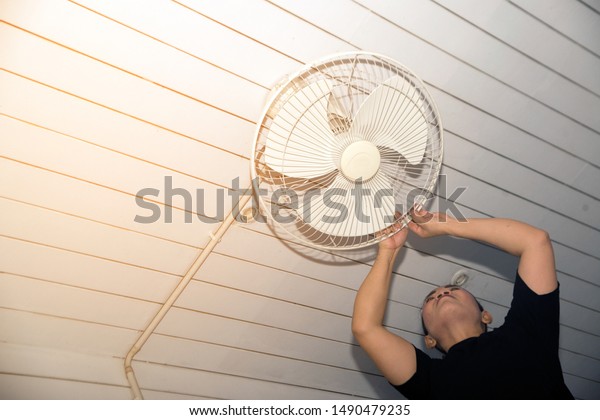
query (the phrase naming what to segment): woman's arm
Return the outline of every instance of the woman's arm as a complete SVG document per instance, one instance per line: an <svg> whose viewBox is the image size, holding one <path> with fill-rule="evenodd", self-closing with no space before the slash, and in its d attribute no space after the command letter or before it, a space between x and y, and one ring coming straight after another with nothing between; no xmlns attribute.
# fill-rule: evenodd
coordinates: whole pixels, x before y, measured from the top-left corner
<svg viewBox="0 0 600 420"><path fill-rule="evenodd" d="M406 240L408 229L403 229L395 235L380 243L377 257L369 273L360 287L355 300L352 322L352 331L358 342L376 364L388 381L395 385L400 385L406 382L416 372L416 357L414 347L406 340L390 332L382 325L387 304L391 276L396 256Z"/></svg>
<svg viewBox="0 0 600 420"><path fill-rule="evenodd" d="M518 270L521 276L531 290L538 294L546 294L556 289L557 285L554 256L551 242L548 235L545 231L515 220L495 218L485 219L468 219L464 221L459 221L447 215L419 210L412 213L413 221L409 223L409 227L413 232L422 237L430 237L445 234L485 242L495 246L508 253L520 257Z"/></svg>

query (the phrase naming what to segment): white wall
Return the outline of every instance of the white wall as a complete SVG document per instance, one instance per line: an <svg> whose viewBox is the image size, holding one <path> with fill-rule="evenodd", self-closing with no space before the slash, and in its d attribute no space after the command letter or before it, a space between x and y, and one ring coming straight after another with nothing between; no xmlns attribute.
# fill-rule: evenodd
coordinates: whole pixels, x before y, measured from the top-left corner
<svg viewBox="0 0 600 420"><path fill-rule="evenodd" d="M165 213L164 177L172 177L174 187L206 191L206 215L216 216L216 190L229 187L236 176L244 186L249 183L249 160L255 125L271 87L305 63L331 53L360 49L385 53L406 65L422 78L439 106L445 129L444 173L449 196L459 186L469 187L456 201L464 216L517 218L547 229L553 238L561 287L561 358L567 383L578 398L600 398L600 77L600 11L594 0L444 1L266 1L130 0L115 2L84 0L3 0L0 4L0 152L0 390L2 398L131 398L121 364L126 353L216 228L215 223L186 223L183 199L174 198L173 222L137 223L134 216L149 214L134 201L141 188L160 189L156 202ZM278 240L265 225L233 226L133 362L145 398L297 399L399 398L356 344L348 328L355 291L369 269L369 256L336 256ZM468 287L501 322L508 307L516 261L487 246L447 238L427 241L412 238L396 271L386 323L394 331L421 346L419 306L424 294L463 267L475 275ZM434 204L444 203L444 189Z"/></svg>

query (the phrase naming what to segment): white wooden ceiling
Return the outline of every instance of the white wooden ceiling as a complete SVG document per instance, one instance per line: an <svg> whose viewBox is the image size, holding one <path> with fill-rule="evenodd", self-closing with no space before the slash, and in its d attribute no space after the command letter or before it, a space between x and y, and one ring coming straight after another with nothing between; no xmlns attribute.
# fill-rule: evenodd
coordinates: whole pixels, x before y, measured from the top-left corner
<svg viewBox="0 0 600 420"><path fill-rule="evenodd" d="M122 367L126 353L216 229L216 223L186 222L181 196L173 201L173 222L135 223L135 215L148 216L148 211L137 206L135 196L143 187L161 190L156 200L165 215L165 176L178 188L206 191L206 215L217 216L216 194L238 176L242 186L249 185L249 158L255 125L270 89L283 77L310 61L332 53L360 49L386 54L405 64L425 81L440 110L445 130L444 184L431 207L437 210L449 197L466 217L513 217L549 230L554 242L561 290L561 357L566 382L578 399L600 398L600 4L597 0L388 0L272 1L126 0L122 1L4 0L0 2L0 166L0 396L4 398L132 398ZM132 363L145 398L291 399L399 398L352 339L349 323L355 292L369 269L372 253L334 256L277 239L265 224L233 225ZM412 237L397 267L386 322L393 331L422 347L419 308L422 298L435 285L445 284L460 267L474 275L468 286L501 323L509 305L516 260L486 245L444 237L427 241ZM462 195L451 196L459 187L468 187Z"/></svg>

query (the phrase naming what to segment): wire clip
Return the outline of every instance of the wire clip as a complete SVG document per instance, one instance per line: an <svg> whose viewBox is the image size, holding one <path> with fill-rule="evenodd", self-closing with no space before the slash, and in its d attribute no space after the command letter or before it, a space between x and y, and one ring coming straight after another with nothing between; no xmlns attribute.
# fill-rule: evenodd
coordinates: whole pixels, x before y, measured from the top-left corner
<svg viewBox="0 0 600 420"><path fill-rule="evenodd" d="M221 242L222 238L217 238L217 236L215 236L215 232L214 231L210 231L209 234L210 239L211 237L211 241L215 241L216 239L217 243L219 243Z"/></svg>

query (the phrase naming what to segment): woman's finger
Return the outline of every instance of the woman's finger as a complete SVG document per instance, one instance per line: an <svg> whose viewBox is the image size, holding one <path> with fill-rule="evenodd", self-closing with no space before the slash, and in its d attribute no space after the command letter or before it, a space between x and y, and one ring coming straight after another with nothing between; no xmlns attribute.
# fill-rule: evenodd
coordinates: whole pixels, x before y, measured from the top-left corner
<svg viewBox="0 0 600 420"><path fill-rule="evenodd" d="M422 209L414 209L411 211L411 215L415 223L419 224L423 223L427 223L429 221L433 218L433 214L428 212L427 210L420 208Z"/></svg>
<svg viewBox="0 0 600 420"><path fill-rule="evenodd" d="M408 227L411 231L419 236L422 236L423 230L419 225L412 221L410 223L409 221Z"/></svg>

